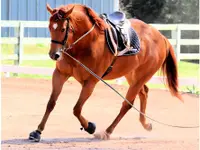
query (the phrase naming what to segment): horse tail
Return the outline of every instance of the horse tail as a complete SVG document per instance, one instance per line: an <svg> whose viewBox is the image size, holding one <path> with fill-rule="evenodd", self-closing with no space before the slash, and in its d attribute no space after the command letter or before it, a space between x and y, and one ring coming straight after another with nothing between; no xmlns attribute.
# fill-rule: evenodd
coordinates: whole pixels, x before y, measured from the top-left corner
<svg viewBox="0 0 200 150"><path fill-rule="evenodd" d="M175 96L182 101L183 101L182 97L179 92L178 89L178 76L177 63L176 58L173 47L172 46L166 38L165 37L165 41L168 49L169 50L166 58L161 68L162 72L163 72L163 74L167 76L167 84L170 91L173 96Z"/></svg>

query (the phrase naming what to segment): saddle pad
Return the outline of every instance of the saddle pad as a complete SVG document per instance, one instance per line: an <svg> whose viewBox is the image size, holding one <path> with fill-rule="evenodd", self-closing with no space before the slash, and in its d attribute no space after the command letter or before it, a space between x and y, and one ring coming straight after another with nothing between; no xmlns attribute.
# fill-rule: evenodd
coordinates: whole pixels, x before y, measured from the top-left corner
<svg viewBox="0 0 200 150"><path fill-rule="evenodd" d="M132 48L132 49L117 51L121 54L117 56L126 56L133 55L137 54L140 50L140 42L137 34L133 28L129 28L130 45ZM113 47L108 31L109 30L105 30L105 34L107 43L110 50L113 54L115 53L114 49L114 45Z"/></svg>

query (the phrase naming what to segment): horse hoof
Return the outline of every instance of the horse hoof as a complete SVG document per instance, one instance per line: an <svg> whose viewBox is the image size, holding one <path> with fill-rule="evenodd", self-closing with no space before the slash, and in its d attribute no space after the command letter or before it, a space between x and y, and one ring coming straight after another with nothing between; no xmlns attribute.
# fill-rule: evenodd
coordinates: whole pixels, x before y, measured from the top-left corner
<svg viewBox="0 0 200 150"><path fill-rule="evenodd" d="M146 130L148 131L152 131L152 124L150 123L148 124L147 125Z"/></svg>
<svg viewBox="0 0 200 150"><path fill-rule="evenodd" d="M94 134L94 136L95 139L105 140L109 140L110 138L110 134L109 134L105 132L101 132Z"/></svg>
<svg viewBox="0 0 200 150"><path fill-rule="evenodd" d="M41 132L36 130L36 131L31 132L29 135L29 139L30 141L39 142L41 138L40 134L41 136Z"/></svg>
<svg viewBox="0 0 200 150"><path fill-rule="evenodd" d="M94 123L90 122L88 122L88 128L87 129L83 129L90 134L93 134L94 133L96 129L96 125Z"/></svg>

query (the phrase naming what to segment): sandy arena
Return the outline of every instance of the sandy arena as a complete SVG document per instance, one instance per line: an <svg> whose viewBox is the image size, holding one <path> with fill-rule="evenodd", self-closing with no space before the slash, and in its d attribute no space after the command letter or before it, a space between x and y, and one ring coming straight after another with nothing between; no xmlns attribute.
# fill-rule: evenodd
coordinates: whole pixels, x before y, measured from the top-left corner
<svg viewBox="0 0 200 150"><path fill-rule="evenodd" d="M73 108L78 98L81 88L81 86L76 81L69 81L65 84L56 106L47 122L46 127L42 135L42 139L40 143L34 143L27 140L30 132L36 129L44 113L51 91L51 80L10 78L2 78L2 150L9 150L53 150L57 149L62 150L68 149L75 150L128 150L126 149L135 150L199 150L199 129L186 129L167 127L151 121L153 128L151 132L145 131L139 121L139 113L132 109L125 116L118 125L111 136L111 139L106 141L94 139L92 135L80 130L80 125L77 119L73 115ZM184 94L183 95L185 103L181 103L178 99L171 96L170 93L164 90L160 90L150 89L146 113L151 117L155 119L169 124L187 126L198 125L199 121L199 98L192 95ZM95 89L93 94L84 106L83 110L83 114L88 120L96 123L97 127L96 132L105 130L114 119L119 112L123 100L115 93L110 89L101 83L99 83ZM125 96L128 87L115 85L113 86ZM139 109L139 101L137 97L135 101L135 106Z"/></svg>

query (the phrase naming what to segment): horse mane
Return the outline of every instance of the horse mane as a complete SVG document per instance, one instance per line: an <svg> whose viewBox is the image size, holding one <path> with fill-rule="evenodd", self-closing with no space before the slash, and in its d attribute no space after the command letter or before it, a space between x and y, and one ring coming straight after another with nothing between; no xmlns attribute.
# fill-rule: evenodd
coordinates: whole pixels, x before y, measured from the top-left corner
<svg viewBox="0 0 200 150"><path fill-rule="evenodd" d="M98 14L92 9L88 7L85 5L79 4L75 4L75 8L76 7L82 8L80 9L84 11L84 12L89 18L92 23L97 25L97 27L101 30L99 31L103 31L108 28L108 26L104 21L104 20L100 18ZM57 8L56 8L52 11L54 11L54 14L51 16L56 18L56 13L60 13L61 15L69 9L69 7L71 7L74 5L72 4L68 5L62 5Z"/></svg>
<svg viewBox="0 0 200 150"><path fill-rule="evenodd" d="M100 31L104 31L107 27L108 28L107 24L105 23L103 19L102 19L97 15L95 11L90 8L86 6L84 6L85 12L86 10L86 15L89 17L91 22L95 24L99 27Z"/></svg>

